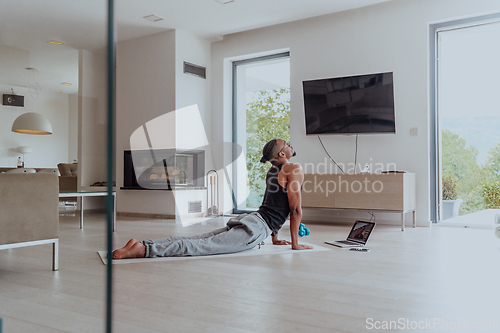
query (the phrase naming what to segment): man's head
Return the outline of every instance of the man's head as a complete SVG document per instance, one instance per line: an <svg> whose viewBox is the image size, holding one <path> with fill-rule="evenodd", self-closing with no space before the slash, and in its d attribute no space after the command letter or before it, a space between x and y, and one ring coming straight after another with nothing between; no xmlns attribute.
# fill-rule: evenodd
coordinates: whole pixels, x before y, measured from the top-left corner
<svg viewBox="0 0 500 333"><path fill-rule="evenodd" d="M281 139L273 139L266 143L263 149L262 153L262 157L260 161L261 163L265 163L269 160L273 165L277 165L286 162L291 157L296 155L296 153L291 145L285 141Z"/></svg>

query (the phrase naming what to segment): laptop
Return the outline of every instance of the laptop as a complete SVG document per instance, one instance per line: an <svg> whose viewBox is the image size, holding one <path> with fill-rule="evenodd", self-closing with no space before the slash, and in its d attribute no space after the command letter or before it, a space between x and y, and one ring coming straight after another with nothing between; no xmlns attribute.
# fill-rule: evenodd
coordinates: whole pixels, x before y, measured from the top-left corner
<svg viewBox="0 0 500 333"><path fill-rule="evenodd" d="M353 226L346 240L338 241L326 241L324 243L343 248L356 247L361 247L365 245L370 235L374 228L375 223L371 222L360 221L356 221Z"/></svg>

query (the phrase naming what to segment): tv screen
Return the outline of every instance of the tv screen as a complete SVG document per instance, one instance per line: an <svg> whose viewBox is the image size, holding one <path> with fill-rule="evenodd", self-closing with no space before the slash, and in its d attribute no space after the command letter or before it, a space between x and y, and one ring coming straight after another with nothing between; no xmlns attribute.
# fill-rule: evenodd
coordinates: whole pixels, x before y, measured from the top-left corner
<svg viewBox="0 0 500 333"><path fill-rule="evenodd" d="M395 133L395 116L393 82L393 72L383 73L303 81L304 103L305 109L306 135L332 134L391 133Z"/></svg>

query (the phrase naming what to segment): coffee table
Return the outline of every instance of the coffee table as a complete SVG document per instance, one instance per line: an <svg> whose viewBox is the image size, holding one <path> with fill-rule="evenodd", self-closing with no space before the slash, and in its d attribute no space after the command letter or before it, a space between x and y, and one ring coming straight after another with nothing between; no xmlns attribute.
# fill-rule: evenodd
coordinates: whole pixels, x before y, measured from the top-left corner
<svg viewBox="0 0 500 333"><path fill-rule="evenodd" d="M80 202L80 229L83 229L83 197L92 197L101 196L106 197L109 193L104 189L102 190L84 190L72 192L60 192L59 195L60 198L77 197ZM117 231L116 230L116 191L112 191L113 199L113 214L112 218L113 228L113 232Z"/></svg>

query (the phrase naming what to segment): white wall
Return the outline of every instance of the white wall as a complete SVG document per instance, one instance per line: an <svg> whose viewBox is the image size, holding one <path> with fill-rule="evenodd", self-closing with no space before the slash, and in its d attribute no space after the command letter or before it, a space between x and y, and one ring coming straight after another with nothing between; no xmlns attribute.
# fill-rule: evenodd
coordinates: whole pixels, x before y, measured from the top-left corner
<svg viewBox="0 0 500 333"><path fill-rule="evenodd" d="M210 54L211 50L209 41L202 39L183 31L176 30L175 45L175 82L176 90L175 99L176 109L179 109L196 104L198 108L203 125L203 129L197 128L194 132L188 120L181 123L181 118L176 118L176 133L177 141L182 140L183 134L188 134L192 137L201 136L195 140L189 140L193 142L199 141L200 145L204 145L205 139L200 131L204 131L209 139L211 126L210 113L210 62L211 64ZM183 73L183 65L184 61L200 66L206 67L207 80L199 77L189 74ZM176 146L182 148L182 142L176 142Z"/></svg>
<svg viewBox="0 0 500 333"><path fill-rule="evenodd" d="M176 54L175 58L176 74L176 110L188 107L196 104L200 114L193 114L192 109L184 109L176 112L176 147L180 149L192 149L205 150L205 169L203 175L214 166L209 141L211 130L210 105L210 85L211 69L210 71L211 60L210 56L211 50L211 46L210 42L180 30L176 30ZM206 79L189 74L183 72L184 61L186 62L206 68Z"/></svg>
<svg viewBox="0 0 500 333"><path fill-rule="evenodd" d="M151 120L168 112L174 111L176 107L175 62L175 31L170 31L117 43L116 58L116 158L117 210L123 212L175 215L175 208L172 193L164 191L118 190L123 185L123 156L124 150L130 150L130 137L136 129ZM174 124L171 129L164 130L174 132Z"/></svg>
<svg viewBox="0 0 500 333"><path fill-rule="evenodd" d="M291 84L291 141L298 154L295 161L302 164L311 163L317 164L325 161L326 156L316 136L306 136L301 82L305 80L390 71L394 72L397 135L363 135L359 136L358 161L362 166L366 163L395 163L398 169L417 173L417 218L419 225L427 225L430 219L429 184L429 69L429 23L479 15L500 11L500 2L496 0L407 0L403 1L393 1L372 6L225 36L223 41L212 44L212 118L218 120L212 122L212 141L220 141L229 139L231 127L226 120L230 117L230 58L240 58L246 54L268 53L273 50L290 48ZM354 136L322 136L323 142L337 162L346 164L354 162ZM231 204L226 187L224 211ZM411 127L418 127L419 136L410 136ZM391 219L390 215L383 218Z"/></svg>
<svg viewBox="0 0 500 333"><path fill-rule="evenodd" d="M210 68L211 60L210 56L211 50L210 42L180 30L176 30L175 46L176 88L176 110L182 109L176 112L176 148L205 150L205 169L202 175L213 166L209 142L211 129L210 106L210 81L211 73ZM175 191L176 217L185 223L188 211L188 202L198 200L202 201L202 214L206 213L206 191L201 190ZM186 62L206 68L206 79L182 72ZM199 114L195 108L185 108L196 104Z"/></svg>
<svg viewBox="0 0 500 333"><path fill-rule="evenodd" d="M197 65L210 67L210 43L185 32L176 30L165 32L121 42L117 46L117 69L116 80L117 84L116 133L116 178L118 187L123 186L123 151L130 149L130 137L136 129L154 119L174 110L197 104L203 125L209 138L210 132L210 121L209 112L210 104L209 81L183 73L183 62L186 61ZM174 199L172 193L168 191L118 190L118 212L175 215ZM174 116L170 125L163 130L167 133L160 133L164 139L166 146L177 147L177 140L183 141L186 132L196 137L200 131L194 131L188 119ZM208 76L211 70L207 69Z"/></svg>
<svg viewBox="0 0 500 333"><path fill-rule="evenodd" d="M68 95L48 92L42 90L37 101L30 100L30 97L25 97L25 105L30 107L33 111L41 114L49 120L52 126L53 131L53 135L30 135L11 132L12 124L17 117L29 111L24 108L0 105L0 167L16 167L17 159L21 154L16 152L15 149L20 146L29 146L33 149L33 153L25 154L25 167L50 168L57 168L57 164L63 162L68 162L68 142L69 138L68 129L69 116L68 115ZM11 88L14 88L14 92L18 95L24 95L28 88L14 87L0 83L0 94L11 94Z"/></svg>
<svg viewBox="0 0 500 333"><path fill-rule="evenodd" d="M78 94L70 94L68 97L69 101L68 114L69 121L68 132L68 158L67 163L73 163L74 160L78 160L78 99Z"/></svg>
<svg viewBox="0 0 500 333"><path fill-rule="evenodd" d="M107 180L107 67L106 63L107 57L105 52L79 50L79 80L78 103L78 188L91 186L94 182ZM106 201L101 198L88 198L84 200L84 205L83 209L100 209L105 208Z"/></svg>
<svg viewBox="0 0 500 333"><path fill-rule="evenodd" d="M175 103L177 109L185 107L190 105L197 104L201 114L203 115L206 121L210 120L207 114L210 107L210 93L209 86L211 73L210 69L211 59L210 55L211 49L211 45L209 41L180 30L175 30L175 81L176 86ZM193 75L183 73L183 65L184 61L207 68L207 79L203 79Z"/></svg>
<svg viewBox="0 0 500 333"><path fill-rule="evenodd" d="M107 80L106 53L94 52L82 50L79 53L79 71L78 114L79 120L78 125L79 147L78 151L79 173L79 186L88 186L97 181L105 181L107 177Z"/></svg>

